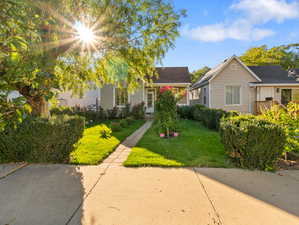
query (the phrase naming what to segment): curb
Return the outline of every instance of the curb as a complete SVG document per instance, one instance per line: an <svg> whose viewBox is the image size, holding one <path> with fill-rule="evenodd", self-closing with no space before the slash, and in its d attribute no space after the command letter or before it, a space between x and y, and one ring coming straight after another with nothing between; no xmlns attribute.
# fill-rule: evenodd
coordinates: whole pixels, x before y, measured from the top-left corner
<svg viewBox="0 0 299 225"><path fill-rule="evenodd" d="M22 169L22 168L28 166L26 165L30 165L28 163L24 163L12 169L3 175L0 175L0 180L3 179L8 176L16 172L17 170Z"/></svg>

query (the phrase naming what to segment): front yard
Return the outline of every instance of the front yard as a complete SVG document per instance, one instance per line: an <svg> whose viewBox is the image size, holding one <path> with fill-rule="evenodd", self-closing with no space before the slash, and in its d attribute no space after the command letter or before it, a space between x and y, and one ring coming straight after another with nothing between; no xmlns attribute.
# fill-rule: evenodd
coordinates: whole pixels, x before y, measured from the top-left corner
<svg viewBox="0 0 299 225"><path fill-rule="evenodd" d="M100 132L102 124L93 126L86 128L80 141L76 144L76 148L71 154L70 163L75 164L95 165L101 163L110 153L114 151L117 146L127 137L140 127L144 122L144 120L135 120L129 126L124 128L119 131L113 132L111 137L107 138L100 137ZM103 123L108 124L109 122Z"/></svg>
<svg viewBox="0 0 299 225"><path fill-rule="evenodd" d="M154 126L149 130L132 151L128 158L124 163L125 166L163 166L167 167L174 166L195 166L218 167L231 167L232 165L225 153L224 147L220 141L219 134L204 127L199 122L187 120L180 120L179 123L181 134L178 138L162 139L156 133Z"/></svg>

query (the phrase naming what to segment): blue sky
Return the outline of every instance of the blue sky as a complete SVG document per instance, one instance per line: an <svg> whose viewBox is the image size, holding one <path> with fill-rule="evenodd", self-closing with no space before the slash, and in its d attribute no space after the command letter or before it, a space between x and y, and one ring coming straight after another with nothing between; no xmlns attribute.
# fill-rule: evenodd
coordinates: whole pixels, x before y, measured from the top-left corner
<svg viewBox="0 0 299 225"><path fill-rule="evenodd" d="M170 50L163 61L163 66L188 66L190 71L200 68L205 65L212 67L224 59L233 55L233 54L240 55L248 49L248 48L265 44L270 47L290 43L299 42L299 0L173 0L173 3L177 9L187 9L187 17L182 19L181 36L177 39L175 49Z"/></svg>

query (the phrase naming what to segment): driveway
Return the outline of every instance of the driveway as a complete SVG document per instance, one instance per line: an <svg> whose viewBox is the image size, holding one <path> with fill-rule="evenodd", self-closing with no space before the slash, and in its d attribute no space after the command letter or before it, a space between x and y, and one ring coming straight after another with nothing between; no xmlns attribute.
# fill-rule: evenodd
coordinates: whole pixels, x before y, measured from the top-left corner
<svg viewBox="0 0 299 225"><path fill-rule="evenodd" d="M190 168L169 169L163 168L134 168L94 166L47 165L30 165L0 180L0 225L62 225L66 224L77 225L197 225L225 224L230 225L294 225L299 224L299 171L286 171L275 173L254 172L236 169Z"/></svg>

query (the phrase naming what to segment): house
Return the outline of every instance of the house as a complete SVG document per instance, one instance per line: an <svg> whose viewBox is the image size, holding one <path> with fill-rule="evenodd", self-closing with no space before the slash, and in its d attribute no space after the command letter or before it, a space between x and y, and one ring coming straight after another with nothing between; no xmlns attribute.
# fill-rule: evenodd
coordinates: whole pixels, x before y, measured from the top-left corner
<svg viewBox="0 0 299 225"><path fill-rule="evenodd" d="M214 108L218 108L226 110L235 110L244 113L259 113L262 107L269 107L273 104L280 104L285 105L292 101L299 101L299 70L287 71L279 66L246 66L237 56L233 56L212 69L203 76L199 81L192 85L191 90L191 104L202 104L208 107Z"/></svg>
<svg viewBox="0 0 299 225"><path fill-rule="evenodd" d="M60 105L74 107L72 106L77 106L86 107L98 105L105 109L111 109L116 106L120 108L125 106L128 102L132 106L144 102L145 104L147 113L154 113L155 103L157 96L159 87L168 86L172 86L176 91L180 91L185 90L187 94L177 103L180 105L189 105L189 88L191 85L191 79L188 67L157 67L158 78L155 78L152 84L142 83L139 88L132 93L128 93L127 88L118 88L112 85L107 84L101 88L96 89L87 91L82 98L73 98L70 92L62 93L59 97Z"/></svg>

